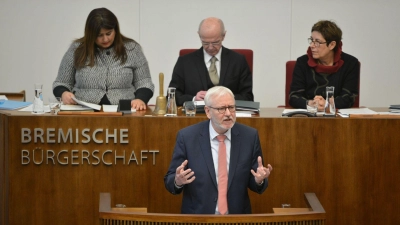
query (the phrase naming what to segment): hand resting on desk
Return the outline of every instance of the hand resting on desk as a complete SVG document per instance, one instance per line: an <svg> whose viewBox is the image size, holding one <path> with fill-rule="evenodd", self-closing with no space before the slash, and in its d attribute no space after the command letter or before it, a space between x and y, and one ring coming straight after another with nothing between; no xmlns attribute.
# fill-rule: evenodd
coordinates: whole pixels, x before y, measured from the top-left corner
<svg viewBox="0 0 400 225"><path fill-rule="evenodd" d="M146 110L146 105L142 100L138 99L135 99L131 101L131 107L132 109L141 110Z"/></svg>

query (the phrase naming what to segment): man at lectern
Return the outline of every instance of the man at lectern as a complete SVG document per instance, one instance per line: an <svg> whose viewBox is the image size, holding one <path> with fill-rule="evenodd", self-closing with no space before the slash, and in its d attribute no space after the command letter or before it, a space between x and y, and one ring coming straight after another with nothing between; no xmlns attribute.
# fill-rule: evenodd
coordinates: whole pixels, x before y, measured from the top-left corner
<svg viewBox="0 0 400 225"><path fill-rule="evenodd" d="M264 192L268 185L268 177L272 169L272 165L263 166L262 153L258 133L255 129L241 124L235 123L236 117L235 101L233 93L227 88L221 86L217 86L208 90L204 99L205 103L205 111L209 120L201 122L183 129L178 132L172 160L167 173L164 178L165 187L170 193L175 194L183 193L181 212L187 214L251 214L251 206L248 194L248 189L260 194Z"/></svg>

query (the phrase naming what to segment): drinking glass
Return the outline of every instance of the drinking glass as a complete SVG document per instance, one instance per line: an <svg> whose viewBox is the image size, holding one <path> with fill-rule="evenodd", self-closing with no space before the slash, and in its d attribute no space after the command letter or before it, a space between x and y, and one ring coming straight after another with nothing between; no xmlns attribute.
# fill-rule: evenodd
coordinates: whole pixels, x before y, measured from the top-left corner
<svg viewBox="0 0 400 225"><path fill-rule="evenodd" d="M318 101L314 100L307 100L306 103L306 108L308 112L312 113L316 113L318 110Z"/></svg>
<svg viewBox="0 0 400 225"><path fill-rule="evenodd" d="M195 116L196 114L196 102L192 101L186 101L185 103L184 101L183 108L184 106L186 116Z"/></svg>
<svg viewBox="0 0 400 225"><path fill-rule="evenodd" d="M56 115L58 115L56 114L60 111L61 105L61 98L59 97L50 97L49 100L49 106L51 114Z"/></svg>
<svg viewBox="0 0 400 225"><path fill-rule="evenodd" d="M169 87L168 90L168 98L167 107L167 111L165 115L166 116L177 116L177 107L175 99L176 88L172 87Z"/></svg>
<svg viewBox="0 0 400 225"><path fill-rule="evenodd" d="M334 87L332 86L327 86L326 88L326 92L325 115L330 115L334 116L336 113L336 109L334 99Z"/></svg>
<svg viewBox="0 0 400 225"><path fill-rule="evenodd" d="M35 95L34 96L33 107L32 112L35 114L43 114L44 112L44 106L43 102L42 89L43 85L39 83L35 83L34 86L34 91Z"/></svg>

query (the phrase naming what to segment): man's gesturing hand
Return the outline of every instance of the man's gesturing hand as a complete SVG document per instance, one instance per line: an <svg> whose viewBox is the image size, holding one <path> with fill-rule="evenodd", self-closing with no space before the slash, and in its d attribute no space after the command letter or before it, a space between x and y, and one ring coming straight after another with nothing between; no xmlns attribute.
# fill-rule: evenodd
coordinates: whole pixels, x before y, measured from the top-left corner
<svg viewBox="0 0 400 225"><path fill-rule="evenodd" d="M259 156L258 159L258 163L257 172L255 172L252 168L251 172L255 178L255 180L257 184L261 184L264 179L268 178L273 168L272 167L269 163L267 166L267 168L263 166L261 156Z"/></svg>
<svg viewBox="0 0 400 225"><path fill-rule="evenodd" d="M175 184L179 186L184 186L182 185L188 184L194 181L195 179L194 172L190 169L185 169L186 164L187 166L188 160L185 160L176 170L175 180Z"/></svg>

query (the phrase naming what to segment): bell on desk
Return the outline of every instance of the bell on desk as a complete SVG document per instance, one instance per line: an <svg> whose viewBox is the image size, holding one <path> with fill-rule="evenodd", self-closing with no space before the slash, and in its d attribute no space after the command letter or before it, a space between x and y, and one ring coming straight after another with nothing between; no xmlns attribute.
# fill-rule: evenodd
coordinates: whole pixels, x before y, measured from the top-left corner
<svg viewBox="0 0 400 225"><path fill-rule="evenodd" d="M167 105L166 98L167 97L163 96L163 92L164 74L160 72L159 77L160 93L158 97L156 99L156 104L155 108L153 112L153 114L160 115L165 115L166 113L166 107Z"/></svg>

